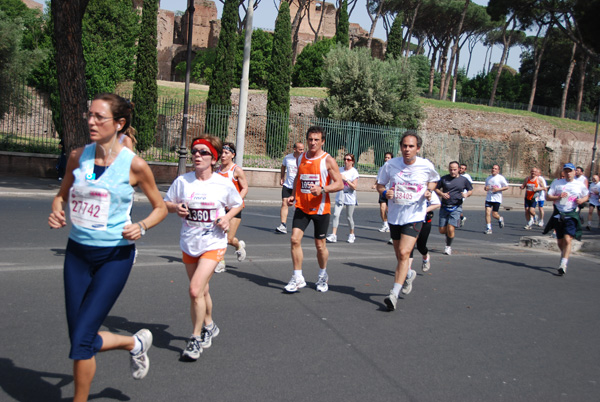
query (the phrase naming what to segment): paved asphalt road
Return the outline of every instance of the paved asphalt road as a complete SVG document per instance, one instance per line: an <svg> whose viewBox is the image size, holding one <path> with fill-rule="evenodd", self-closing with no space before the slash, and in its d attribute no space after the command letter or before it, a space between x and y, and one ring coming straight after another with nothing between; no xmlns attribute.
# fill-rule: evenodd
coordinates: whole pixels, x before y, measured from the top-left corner
<svg viewBox="0 0 600 402"><path fill-rule="evenodd" d="M392 285L395 260L385 234L379 233L376 205L366 205L356 209L357 239L353 246L343 241L348 233L343 214L339 234L340 242L329 245L330 292L316 293L317 266L312 238L304 239L306 288L293 295L282 290L292 274L288 236L272 233L278 222L278 206L253 203L244 210L239 236L247 242L248 259L238 264L231 249L227 253L227 272L215 275L211 282L215 321L222 331L196 363L179 362L179 355L191 330L187 281L178 245L179 220L172 215L138 242L140 255L125 289L105 323L106 329L128 335L144 327L153 331L155 342L149 354L152 364L147 378L137 382L130 377L127 352L100 353L91 398L103 401L495 401L596 401L600 399L600 272L597 255L574 255L565 278L555 274L560 257L556 253L516 247L519 237L524 234L521 209L502 212L508 225L491 236L482 235L483 215L480 207L467 211L467 225L457 233L452 256L442 255L443 239L434 226L430 241L432 268L426 275L419 270L411 294L399 300L397 312L387 312L382 301ZM0 312L0 401L64 401L74 394L63 298L62 267L68 230L49 230L46 223L51 198L33 194L20 197L0 197L0 298L2 305ZM137 202L132 212L135 220L148 212L147 202Z"/></svg>

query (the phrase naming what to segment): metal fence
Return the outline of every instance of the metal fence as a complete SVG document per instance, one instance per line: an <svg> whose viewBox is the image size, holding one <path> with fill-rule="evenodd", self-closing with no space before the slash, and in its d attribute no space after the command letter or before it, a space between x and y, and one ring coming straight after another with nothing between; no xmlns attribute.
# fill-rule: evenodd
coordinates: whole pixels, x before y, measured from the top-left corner
<svg viewBox="0 0 600 402"><path fill-rule="evenodd" d="M379 166L383 165L384 155L387 151L399 156L399 140L405 130L401 128L371 125L354 122L276 114L263 115L249 114L246 122L244 156L244 167L279 169L283 155L291 152L294 142L304 142L307 129L314 124L324 128L327 134L325 148L342 166L344 154L351 153L355 155L360 174L376 174ZM500 165L503 175L517 182L528 173L532 163L540 167L545 174L554 175L550 168L567 160L586 167L591 159L591 150L569 150L569 154L560 156L561 160L553 161L543 143L522 145L519 141L505 142L440 133L421 133L424 141L421 155L431 161L441 173L446 172L449 161L456 160L467 164L469 172L477 180L483 180L489 173L493 164ZM59 139L53 129L51 114L46 96L29 89L29 99L23 114L13 109L0 120L0 150L7 151L41 153L59 153ZM168 99L158 99L158 123L153 146L139 155L150 161L177 162L182 133L183 101ZM238 120L237 110L230 108L215 107L208 113L204 104L190 106L188 112L188 129L186 135L186 144L190 144L192 138L208 131L219 135L223 140L235 143Z"/></svg>

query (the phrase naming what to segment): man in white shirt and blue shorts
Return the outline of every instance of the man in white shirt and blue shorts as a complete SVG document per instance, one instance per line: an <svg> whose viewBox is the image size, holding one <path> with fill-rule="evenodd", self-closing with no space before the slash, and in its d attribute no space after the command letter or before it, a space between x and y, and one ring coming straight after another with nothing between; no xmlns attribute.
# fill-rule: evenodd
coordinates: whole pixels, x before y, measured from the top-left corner
<svg viewBox="0 0 600 402"><path fill-rule="evenodd" d="M293 145L293 152L285 156L282 162L280 177L280 184L282 187L282 203L280 211L280 215L281 223L275 230L276 233L285 234L287 233L287 227L286 225L288 213L288 198L292 196L294 183L297 172L297 159L304 151L304 143L298 142Z"/></svg>

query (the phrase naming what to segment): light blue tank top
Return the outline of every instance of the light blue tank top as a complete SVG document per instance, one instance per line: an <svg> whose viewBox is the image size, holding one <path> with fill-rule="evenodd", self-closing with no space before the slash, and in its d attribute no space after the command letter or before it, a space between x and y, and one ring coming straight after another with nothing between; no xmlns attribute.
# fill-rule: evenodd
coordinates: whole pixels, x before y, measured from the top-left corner
<svg viewBox="0 0 600 402"><path fill-rule="evenodd" d="M73 186L70 190L69 209L73 225L69 238L81 244L102 247L111 247L131 244L135 242L122 238L122 232L125 225L131 223L130 212L132 207L134 190L130 183L130 167L135 154L127 148L123 147L116 159L97 180L94 174L94 165L96 144L92 143L85 147L79 161L80 167L73 171L75 179Z"/></svg>

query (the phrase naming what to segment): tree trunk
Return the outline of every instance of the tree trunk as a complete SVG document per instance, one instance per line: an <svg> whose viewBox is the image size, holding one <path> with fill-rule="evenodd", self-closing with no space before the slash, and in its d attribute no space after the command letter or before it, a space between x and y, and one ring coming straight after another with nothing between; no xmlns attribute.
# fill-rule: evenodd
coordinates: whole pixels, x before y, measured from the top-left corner
<svg viewBox="0 0 600 402"><path fill-rule="evenodd" d="M430 98L431 96L432 98L435 73L435 66L437 51L438 48L432 46L429 48L433 49L432 55L431 58L430 77L429 82L429 90L428 94Z"/></svg>
<svg viewBox="0 0 600 402"><path fill-rule="evenodd" d="M455 34L454 42L451 51L450 62L448 67L448 71L446 81L443 85L443 93L440 99L444 99L447 97L447 93L452 70L455 59L459 59L456 56L459 42L461 33L462 33L462 28L469 4L470 4L470 0L466 0L465 4L461 18L459 23L456 29Z"/></svg>
<svg viewBox="0 0 600 402"><path fill-rule="evenodd" d="M87 122L83 117L88 110L85 74L85 63L82 45L82 20L89 0L51 0L51 10L53 19L56 48L61 50L56 52L57 77L61 107L60 109L64 143L67 155L74 149L90 142Z"/></svg>
<svg viewBox="0 0 600 402"><path fill-rule="evenodd" d="M414 27L414 24L418 14L419 8L421 4L421 0L419 0L416 5L412 16L410 26L408 30L407 29L406 40L404 41L405 47L404 52L404 56L407 57L409 56L411 38Z"/></svg>
<svg viewBox="0 0 600 402"><path fill-rule="evenodd" d="M321 29L325 11L325 3L322 3L321 9L321 13L318 25L316 29L313 26L311 22L310 15L310 1L307 8L307 12L309 25L314 34L315 34L313 43L315 43L318 41L320 29Z"/></svg>
<svg viewBox="0 0 600 402"><path fill-rule="evenodd" d="M564 118L565 116L567 97L568 92L572 75L576 62L575 56L577 48L577 45L574 41L572 52L571 59L563 88L562 98L561 99L560 114L560 118Z"/></svg>
<svg viewBox="0 0 600 402"><path fill-rule="evenodd" d="M548 30L552 27L550 26L546 32L546 34L543 39L540 48L534 50L534 71L530 96L527 111L531 111L533 106L534 100L537 87L537 82L543 54L547 43L549 38ZM539 30L537 36L539 36L540 32Z"/></svg>
<svg viewBox="0 0 600 402"><path fill-rule="evenodd" d="M503 53L499 64L498 69L493 85L489 102L489 106L493 106L494 104L497 88L506 59L511 43L512 37L512 33L516 26L516 20L514 16L512 17L513 27L510 34L507 38L506 32L507 28L511 21L510 19L504 27L502 36L503 42Z"/></svg>
<svg viewBox="0 0 600 402"><path fill-rule="evenodd" d="M439 70L441 74L440 80L439 97L440 100L445 100L442 98L444 86L446 78L446 67L448 63L448 59L447 55L449 50L450 45L450 41L451 40L447 39L442 51L441 52Z"/></svg>
<svg viewBox="0 0 600 402"><path fill-rule="evenodd" d="M305 1L301 0L298 0L298 9L294 17L292 24L292 64L294 64L297 57L299 42L299 38L298 36L301 22L303 18L303 12L305 8Z"/></svg>
<svg viewBox="0 0 600 402"><path fill-rule="evenodd" d="M576 120L580 120L581 108L582 104L584 87L585 81L585 71L587 66L589 62L590 56L587 54L585 54L584 59L582 63L580 63L579 69L580 73L578 85L577 103L576 108Z"/></svg>
<svg viewBox="0 0 600 402"><path fill-rule="evenodd" d="M381 15L383 5L385 2L385 0L380 0L379 6L376 13L374 19L368 11L368 2L366 2L367 12L372 22L367 42L367 48L371 48L372 39L373 37L375 28L379 18Z"/></svg>
<svg viewBox="0 0 600 402"><path fill-rule="evenodd" d="M456 55L456 59L454 65L454 71L452 83L452 89L451 98L454 99L454 95L456 90L457 84L459 66L460 52L460 46Z"/></svg>

